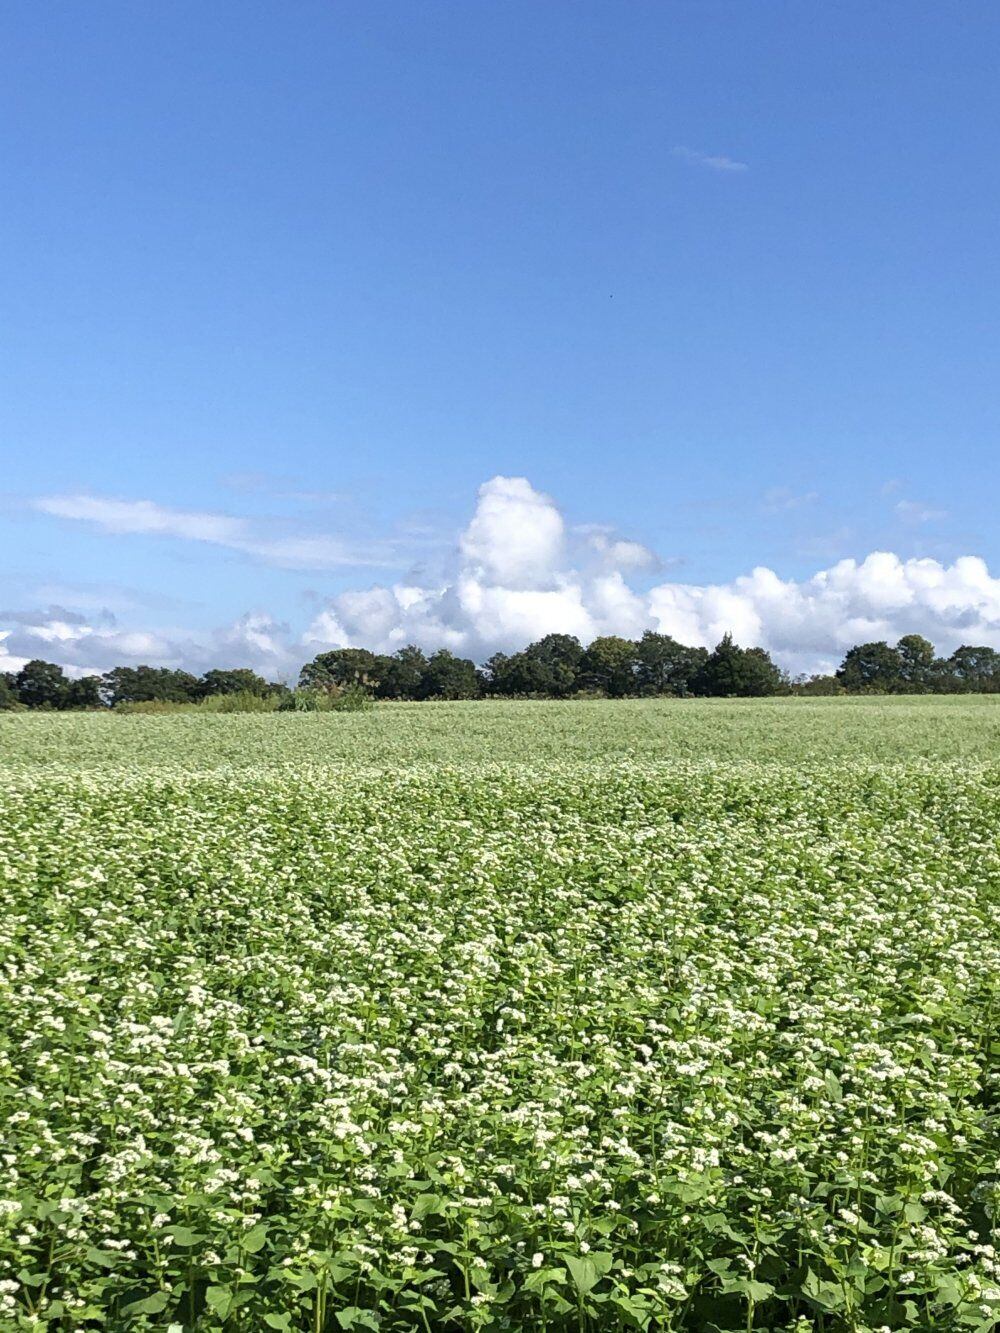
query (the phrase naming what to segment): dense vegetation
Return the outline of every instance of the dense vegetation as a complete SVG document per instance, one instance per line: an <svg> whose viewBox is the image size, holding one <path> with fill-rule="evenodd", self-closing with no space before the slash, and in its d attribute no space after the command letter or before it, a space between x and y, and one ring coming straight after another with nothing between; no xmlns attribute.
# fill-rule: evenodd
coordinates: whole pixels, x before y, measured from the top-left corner
<svg viewBox="0 0 1000 1333"><path fill-rule="evenodd" d="M592 763L702 761L731 762L741 757L804 768L836 762L989 761L1000 757L1000 695L860 696L838 698L578 700L570 707L553 700L515 700L377 703L371 711L344 714L204 714L195 708L138 716L106 711L68 713L43 711L0 714L0 773L51 776L70 770L115 781L121 773L233 771L376 768L380 770L442 765L480 768L485 761L534 767L564 761Z"/></svg>
<svg viewBox="0 0 1000 1333"><path fill-rule="evenodd" d="M961 646L948 658L937 657L932 643L918 635L906 635L893 647L882 641L853 646L834 675L790 679L761 648L742 649L727 634L713 651L681 645L669 636L648 630L638 641L602 635L585 648L573 635L550 634L515 654L496 653L481 666L443 649L429 656L412 644L388 656L357 647L323 652L302 668L297 690L265 679L250 669L211 670L198 677L181 670L150 666L118 667L102 675L69 680L58 665L35 659L15 673L0 674L0 709L66 710L111 707L199 707L204 711L312 711L363 706L365 697L407 701L472 699L482 697L532 698L609 697L761 697L790 694L1000 693L1000 652L985 646Z"/></svg>
<svg viewBox="0 0 1000 1333"><path fill-rule="evenodd" d="M6 1126L0 1177L0 1325L6 1329L320 1330L612 1330L984 1333L996 1325L1000 1058L995 1001L1000 965L1000 847L997 836L999 705L992 698L624 702L388 706L351 717L142 717L118 726L101 714L8 716L0 726L0 1114ZM898 763L843 756L867 743Z"/></svg>

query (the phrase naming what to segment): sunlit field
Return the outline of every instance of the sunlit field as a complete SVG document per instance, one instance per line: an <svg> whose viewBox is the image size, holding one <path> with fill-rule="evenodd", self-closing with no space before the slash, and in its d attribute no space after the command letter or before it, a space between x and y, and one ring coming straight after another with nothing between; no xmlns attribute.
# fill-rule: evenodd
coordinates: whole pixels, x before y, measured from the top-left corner
<svg viewBox="0 0 1000 1333"><path fill-rule="evenodd" d="M254 768L311 764L377 765L466 764L507 761L542 767L553 760L776 760L796 765L834 759L908 760L920 758L1000 760L1000 696L925 696L830 698L825 699L552 701L382 704L368 714L304 715L125 716L106 714L0 714L0 768L105 769L166 767L172 769Z"/></svg>
<svg viewBox="0 0 1000 1333"><path fill-rule="evenodd" d="M394 705L366 714L211 716L12 715L0 718L0 1328L236 1330L752 1330L991 1330L1000 1314L995 1230L1000 1199L1000 698Z"/></svg>

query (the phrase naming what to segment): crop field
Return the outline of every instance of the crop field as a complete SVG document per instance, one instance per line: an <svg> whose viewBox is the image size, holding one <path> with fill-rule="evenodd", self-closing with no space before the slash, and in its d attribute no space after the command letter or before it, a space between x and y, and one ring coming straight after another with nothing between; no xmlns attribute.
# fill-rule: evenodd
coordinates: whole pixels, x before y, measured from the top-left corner
<svg viewBox="0 0 1000 1333"><path fill-rule="evenodd" d="M1000 832L1000 698L387 706L369 714L178 717L15 715L0 720L0 1329L401 1331L484 1330L862 1333L996 1329L1000 1315Z"/></svg>

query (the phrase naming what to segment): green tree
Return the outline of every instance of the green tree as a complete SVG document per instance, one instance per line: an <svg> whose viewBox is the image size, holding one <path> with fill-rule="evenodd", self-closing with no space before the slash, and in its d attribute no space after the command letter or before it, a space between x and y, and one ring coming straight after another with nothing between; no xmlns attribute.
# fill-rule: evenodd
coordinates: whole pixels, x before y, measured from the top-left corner
<svg viewBox="0 0 1000 1333"><path fill-rule="evenodd" d="M603 691L608 697L624 697L636 693L637 646L634 642L618 636L600 636L588 646L582 661L582 675L588 686Z"/></svg>
<svg viewBox="0 0 1000 1333"><path fill-rule="evenodd" d="M523 692L535 692L554 697L566 697L578 688L584 650L576 636L559 633L552 633L531 644L519 655L523 660L522 668L525 672L525 682L530 684L531 688Z"/></svg>
<svg viewBox="0 0 1000 1333"><path fill-rule="evenodd" d="M811 676L798 678L790 687L790 692L795 695L808 697L845 695L846 691L844 687L834 674L816 674Z"/></svg>
<svg viewBox="0 0 1000 1333"><path fill-rule="evenodd" d="M672 695L683 696L691 693L692 681L707 660L708 651L700 647L686 647L667 635L647 630L636 645L636 682L640 695Z"/></svg>
<svg viewBox="0 0 1000 1333"><path fill-rule="evenodd" d="M991 693L1000 691L1000 653L991 647L985 646L962 645L943 663L942 676L944 687L961 692Z"/></svg>
<svg viewBox="0 0 1000 1333"><path fill-rule="evenodd" d="M199 691L203 696L228 695L240 693L247 693L262 697L274 692L273 687L261 676L249 668L236 668L232 669L212 669L203 674L199 683Z"/></svg>
<svg viewBox="0 0 1000 1333"><path fill-rule="evenodd" d="M731 634L727 633L705 661L692 681L693 693L704 696L741 697L763 697L777 694L786 684L784 676L765 650L758 648L744 649L735 644Z"/></svg>
<svg viewBox="0 0 1000 1333"><path fill-rule="evenodd" d="M34 709L57 709L65 706L69 682L60 666L37 659L31 659L16 673L14 686L18 699L24 706Z"/></svg>
<svg viewBox="0 0 1000 1333"><path fill-rule="evenodd" d="M934 646L925 638L916 634L904 635L897 643L896 650L900 665L900 682L898 688L901 692L918 693L925 692L933 687L937 673Z"/></svg>
<svg viewBox="0 0 1000 1333"><path fill-rule="evenodd" d="M103 706L101 694L102 690L102 681L100 676L91 675L69 681L67 686L64 707L72 709L95 709Z"/></svg>
<svg viewBox="0 0 1000 1333"><path fill-rule="evenodd" d="M895 692L901 687L903 667L899 652L884 641L876 641L854 646L848 651L835 676L849 693L886 693Z"/></svg>
<svg viewBox="0 0 1000 1333"><path fill-rule="evenodd" d="M105 702L111 704L157 701L172 702L191 702L200 698L200 682L191 674L181 670L140 665L135 667L117 667L106 673L102 679L101 692Z"/></svg>
<svg viewBox="0 0 1000 1333"><path fill-rule="evenodd" d="M478 697L480 684L475 665L471 660L457 657L444 648L430 656L424 676L425 697L443 699L469 699Z"/></svg>
<svg viewBox="0 0 1000 1333"><path fill-rule="evenodd" d="M392 655L378 658L374 667L378 680L377 694L380 698L402 700L423 698L424 679L428 664L426 656L420 648L414 645L407 645Z"/></svg>
<svg viewBox="0 0 1000 1333"><path fill-rule="evenodd" d="M377 672L379 661L375 654L366 649L349 647L329 651L319 654L302 668L299 679L299 687L306 689L342 689L350 685L360 685L374 692L380 683Z"/></svg>
<svg viewBox="0 0 1000 1333"><path fill-rule="evenodd" d="M482 688L485 693L508 696L516 692L512 686L516 676L517 668L513 665L516 653L513 657L498 651L484 663L481 673Z"/></svg>
<svg viewBox="0 0 1000 1333"><path fill-rule="evenodd" d="M17 693L15 679L15 673L0 673L0 711L15 710L21 706Z"/></svg>

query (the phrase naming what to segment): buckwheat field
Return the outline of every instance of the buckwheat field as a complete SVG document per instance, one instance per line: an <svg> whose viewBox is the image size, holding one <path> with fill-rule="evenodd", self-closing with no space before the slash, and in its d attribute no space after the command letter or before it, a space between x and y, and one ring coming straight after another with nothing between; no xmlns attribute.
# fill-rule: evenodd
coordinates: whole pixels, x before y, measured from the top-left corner
<svg viewBox="0 0 1000 1333"><path fill-rule="evenodd" d="M1000 699L386 706L370 714L171 717L16 715L0 718L0 1329L215 1330L621 1330L991 1330L1000 1320L1000 1263L994 1250L1000 1205Z"/></svg>

